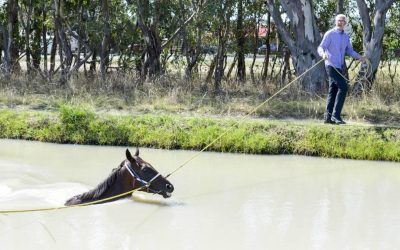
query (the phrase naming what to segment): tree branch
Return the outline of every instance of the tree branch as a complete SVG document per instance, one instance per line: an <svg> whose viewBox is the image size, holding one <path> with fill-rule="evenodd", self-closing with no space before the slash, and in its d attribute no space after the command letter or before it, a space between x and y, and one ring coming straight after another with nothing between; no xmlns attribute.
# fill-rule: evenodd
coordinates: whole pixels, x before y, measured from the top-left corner
<svg viewBox="0 0 400 250"><path fill-rule="evenodd" d="M362 20L363 26L363 33L364 41L370 41L371 37L371 20L369 16L369 11L367 6L364 0L356 0L359 10L360 15Z"/></svg>
<svg viewBox="0 0 400 250"><path fill-rule="evenodd" d="M269 11L272 15L273 19L274 20L276 25L282 36L282 38L287 45L291 48L295 47L294 46L294 41L291 37L289 32L286 29L282 19L279 11L275 5L273 0L268 0L267 3L266 2Z"/></svg>
<svg viewBox="0 0 400 250"><path fill-rule="evenodd" d="M394 2L396 0L391 0L387 1L384 1L382 5L382 9L386 10L389 9Z"/></svg>
<svg viewBox="0 0 400 250"><path fill-rule="evenodd" d="M194 17L201 11L203 6L207 4L207 0L202 4L204 5L199 6L199 7L184 23L174 32L170 38L161 45L161 49L163 49L168 46L173 39L178 35L183 28L184 27L190 22L191 22Z"/></svg>

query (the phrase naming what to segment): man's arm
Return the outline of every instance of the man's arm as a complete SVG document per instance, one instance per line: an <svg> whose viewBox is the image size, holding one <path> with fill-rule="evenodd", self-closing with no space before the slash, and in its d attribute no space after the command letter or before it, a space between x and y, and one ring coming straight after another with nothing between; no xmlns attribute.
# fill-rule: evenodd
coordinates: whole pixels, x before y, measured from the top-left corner
<svg viewBox="0 0 400 250"><path fill-rule="evenodd" d="M323 38L320 44L317 49L318 54L325 60L328 58L327 53L324 52L328 49L330 42L331 38L330 40L329 32L327 32L323 37Z"/></svg>
<svg viewBox="0 0 400 250"><path fill-rule="evenodd" d="M354 50L352 46L349 37L347 40L347 44L345 52L346 54L360 61L364 61L365 59L365 57L360 55L360 54L355 51Z"/></svg>

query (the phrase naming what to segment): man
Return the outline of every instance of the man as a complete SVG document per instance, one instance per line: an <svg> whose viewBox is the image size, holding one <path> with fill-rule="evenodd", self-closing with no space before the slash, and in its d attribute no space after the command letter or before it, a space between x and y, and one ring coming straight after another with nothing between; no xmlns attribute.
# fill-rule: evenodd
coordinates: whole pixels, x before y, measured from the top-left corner
<svg viewBox="0 0 400 250"><path fill-rule="evenodd" d="M346 15L340 14L335 17L335 28L332 29L326 32L321 43L318 48L318 53L325 61L325 65L329 80L329 87L326 110L324 117L324 123L339 124L345 124L341 117L341 113L348 88L346 79L343 77L345 74L345 56L346 54L360 61L364 61L365 57L361 56L356 52L354 51L350 42L350 38L348 34L343 31L346 24Z"/></svg>

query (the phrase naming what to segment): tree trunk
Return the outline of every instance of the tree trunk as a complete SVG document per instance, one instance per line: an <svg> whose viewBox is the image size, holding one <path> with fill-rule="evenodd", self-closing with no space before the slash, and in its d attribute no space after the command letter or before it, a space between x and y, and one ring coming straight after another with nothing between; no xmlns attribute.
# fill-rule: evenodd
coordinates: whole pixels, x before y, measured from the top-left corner
<svg viewBox="0 0 400 250"><path fill-rule="evenodd" d="M267 17L267 23L268 31L266 37L266 52L264 61L263 66L262 77L262 79L265 83L266 77L267 79L269 65L270 55L270 42L271 24L271 16L270 12L268 12Z"/></svg>
<svg viewBox="0 0 400 250"><path fill-rule="evenodd" d="M93 76L95 74L96 70L96 65L97 53L97 49L95 48L93 48L93 52L91 61L90 62L89 72L91 76L92 75Z"/></svg>
<svg viewBox="0 0 400 250"><path fill-rule="evenodd" d="M137 6L138 17L137 19L138 25L141 30L143 34L146 47L146 53L147 57L144 62L142 66L142 70L141 75L143 80L148 76L153 76L160 75L162 70L160 57L162 52L161 45L161 40L159 36L158 30L159 14L160 16L159 5L159 0L154 0L154 11L153 16L150 16L150 2L147 0L136 0ZM147 21L148 19L152 19L151 22Z"/></svg>
<svg viewBox="0 0 400 250"><path fill-rule="evenodd" d="M283 40L290 50L293 64L297 75L302 74L321 59L317 52L317 48L321 40L321 37L315 21L313 6L311 0L298 0L288 1L280 0L281 4L290 20L290 24L294 33L293 36L286 27L281 17L281 14L277 6L273 0L268 0L268 8L272 15L276 26ZM322 63L307 74L300 80L303 89L311 93L316 93L320 90L325 79L325 73L324 66ZM320 76L323 71L324 77Z"/></svg>
<svg viewBox="0 0 400 250"><path fill-rule="evenodd" d="M7 17L8 15L7 24L7 29L5 29L3 33L4 35L4 70L6 75L9 76L12 71L18 71L20 68L18 61L19 52L18 48L17 39L19 34L18 23L18 0L9 0L7 6Z"/></svg>
<svg viewBox="0 0 400 250"><path fill-rule="evenodd" d="M246 77L245 55L245 37L243 23L243 0L238 0L237 6L237 10L238 10L236 35L237 41L237 77L240 82L244 82Z"/></svg>
<svg viewBox="0 0 400 250"><path fill-rule="evenodd" d="M32 66L36 71L40 70L41 54L41 38L43 25L41 25L40 18L43 12L44 12L43 7L36 6L34 9L34 17L32 28L33 26L33 31L32 52ZM44 41L43 43L44 51L48 50L47 49L47 43Z"/></svg>
<svg viewBox="0 0 400 250"><path fill-rule="evenodd" d="M2 58L4 47L5 47L4 44L5 39L4 36L4 28L0 23L0 62L3 63L3 56Z"/></svg>
<svg viewBox="0 0 400 250"><path fill-rule="evenodd" d="M283 65L283 69L281 77L281 86L283 86L285 82L286 78L287 75L288 77L288 79L291 80L290 67L290 55L289 50L285 49L284 48L283 54L284 60Z"/></svg>
<svg viewBox="0 0 400 250"><path fill-rule="evenodd" d="M42 9L42 32L43 50L43 64L44 72L47 72L48 70L47 52L48 48L47 37L47 31L45 23L46 19L46 14L45 5L43 2Z"/></svg>
<svg viewBox="0 0 400 250"><path fill-rule="evenodd" d="M254 28L254 32L253 53L252 62L250 66L250 75L252 84L255 84L256 82L255 78L254 69L255 63L257 58L259 41L259 35L260 19L260 14L262 6L264 6L264 4L260 2L261 3L256 4L256 10L254 13L253 19L253 23L255 24Z"/></svg>
<svg viewBox="0 0 400 250"><path fill-rule="evenodd" d="M201 48L202 30L201 23L195 23L196 35L196 41L194 45L190 43L189 37L187 29L186 18L183 0L179 0L180 8L182 12L180 18L181 29L182 37L182 50L186 60L185 74L184 76L185 80L190 81L192 77L192 72L194 67L196 66L201 54ZM202 6L198 5L197 7L199 8Z"/></svg>
<svg viewBox="0 0 400 250"><path fill-rule="evenodd" d="M220 27L218 33L218 49L216 57L216 63L214 75L214 94L218 96L221 92L221 84L222 78L224 74L224 63L225 51L226 39L223 31L223 27Z"/></svg>
<svg viewBox="0 0 400 250"><path fill-rule="evenodd" d="M219 23L218 28L218 49L216 57L216 65L214 75L214 94L217 95L221 94L221 82L224 75L224 65L226 50L226 46L229 32L230 28L230 18L232 13L231 6L231 1L227 0L225 1L221 0L218 9L218 15L222 18Z"/></svg>
<svg viewBox="0 0 400 250"><path fill-rule="evenodd" d="M188 51L185 52L187 65L186 64L185 73L185 78L186 80L190 80L192 77L193 72L192 72L194 67L195 68L197 64L201 54L201 41L202 33L201 28L198 28L197 31L197 36L196 43L194 51L193 52L193 48L189 48Z"/></svg>
<svg viewBox="0 0 400 250"><path fill-rule="evenodd" d="M344 8L344 0L337 0L336 7L336 14L344 14L345 9Z"/></svg>
<svg viewBox="0 0 400 250"><path fill-rule="evenodd" d="M234 68L235 67L238 60L238 56L236 53L233 59L233 61L230 66L226 75L226 79L229 79Z"/></svg>
<svg viewBox="0 0 400 250"><path fill-rule="evenodd" d="M57 46L58 40L57 36L54 32L54 36L52 41L52 45L50 53L50 63L49 78L51 79L54 73L55 69L55 59L57 50Z"/></svg>
<svg viewBox="0 0 400 250"><path fill-rule="evenodd" d="M205 81L206 83L210 83L213 75L213 73L215 70L215 68L217 60L217 55L215 55L212 60L208 71L206 77Z"/></svg>
<svg viewBox="0 0 400 250"><path fill-rule="evenodd" d="M107 68L109 63L109 46L111 38L110 18L109 5L109 0L102 0L101 3L103 23L103 37L101 45L100 58L100 70L102 79L105 80Z"/></svg>
<svg viewBox="0 0 400 250"><path fill-rule="evenodd" d="M25 57L27 72L28 76L31 72L32 70L31 55L30 40L31 28L32 30L31 24L33 8L32 4L32 0L29 0L27 4L28 5L27 7L28 9L26 13L22 13L22 11L19 12L20 16L21 23L24 29L25 37ZM23 14L27 15L26 16L26 24L24 21Z"/></svg>
<svg viewBox="0 0 400 250"><path fill-rule="evenodd" d="M61 84L65 84L67 80L70 70L72 63L73 56L69 40L65 32L64 28L62 24L62 5L61 7L62 1L60 0L54 0L55 12L54 16L55 34L58 38L59 39L60 51L61 76L60 81ZM64 59L65 56L65 61Z"/></svg>
<svg viewBox="0 0 400 250"><path fill-rule="evenodd" d="M375 7L372 14L364 0L357 0L357 3L362 21L363 25L363 48L365 55L370 61L370 65L366 63L363 63L358 74L356 82L353 89L353 95L358 96L365 91L369 91L372 87L381 58L382 52L382 42L384 33L386 14L388 10L394 2L394 0L387 0L389 1L379 0L375 0ZM373 25L372 27L370 16L374 15Z"/></svg>

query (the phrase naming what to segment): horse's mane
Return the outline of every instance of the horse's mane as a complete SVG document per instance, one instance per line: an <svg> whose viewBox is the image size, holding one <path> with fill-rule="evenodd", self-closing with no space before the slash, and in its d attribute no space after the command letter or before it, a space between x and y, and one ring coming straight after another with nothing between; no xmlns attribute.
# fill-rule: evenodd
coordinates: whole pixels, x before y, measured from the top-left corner
<svg viewBox="0 0 400 250"><path fill-rule="evenodd" d="M118 167L113 169L111 173L104 181L97 185L94 189L90 190L89 191L79 195L78 195L74 197L81 200L81 201L97 199L107 191L115 182L117 178L120 173L121 168L124 166L124 160Z"/></svg>

